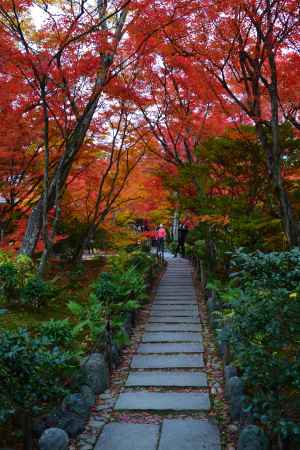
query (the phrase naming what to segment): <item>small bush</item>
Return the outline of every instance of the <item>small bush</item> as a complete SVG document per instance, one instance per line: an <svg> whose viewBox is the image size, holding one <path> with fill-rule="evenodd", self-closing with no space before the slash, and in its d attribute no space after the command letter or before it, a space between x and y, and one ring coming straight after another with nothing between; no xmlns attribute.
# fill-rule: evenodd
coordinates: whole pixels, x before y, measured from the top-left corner
<svg viewBox="0 0 300 450"><path fill-rule="evenodd" d="M8 261L0 264L0 298L5 301L16 301L18 294L18 274L16 268L12 262Z"/></svg>
<svg viewBox="0 0 300 450"><path fill-rule="evenodd" d="M29 279L35 276L36 272L36 270L34 264L32 260L29 256L21 254L15 258L14 265L17 271L18 281L18 286L21 288L25 286Z"/></svg>
<svg viewBox="0 0 300 450"><path fill-rule="evenodd" d="M64 351L44 336L33 336L25 329L19 329L15 331L0 331L0 416L3 420L14 413L23 418L22 422L27 425L24 428L24 442L28 442L29 435L31 435L31 418L42 411L45 406L47 401L66 395L65 381L78 366L78 359L75 353Z"/></svg>
<svg viewBox="0 0 300 450"><path fill-rule="evenodd" d="M48 301L52 299L55 295L57 291L55 287L50 283L46 282L38 276L29 279L26 285L21 291L21 303L32 306L38 308L48 303Z"/></svg>
<svg viewBox="0 0 300 450"><path fill-rule="evenodd" d="M247 402L247 408L265 427L274 441L283 440L288 436L295 435L300 435L300 426L296 419L300 413L300 346L300 252L297 248L288 252L276 252L265 254L258 252L250 255L240 251L233 256L232 267L234 271L231 275L240 290L238 295L222 295L227 311L227 317L232 331L230 339L236 363L242 371L248 395Z"/></svg>
<svg viewBox="0 0 300 450"><path fill-rule="evenodd" d="M72 342L74 338L73 327L68 319L60 320L56 320L52 319L48 321L43 323L40 327L38 331L40 335L44 336L56 345L63 347L69 346Z"/></svg>

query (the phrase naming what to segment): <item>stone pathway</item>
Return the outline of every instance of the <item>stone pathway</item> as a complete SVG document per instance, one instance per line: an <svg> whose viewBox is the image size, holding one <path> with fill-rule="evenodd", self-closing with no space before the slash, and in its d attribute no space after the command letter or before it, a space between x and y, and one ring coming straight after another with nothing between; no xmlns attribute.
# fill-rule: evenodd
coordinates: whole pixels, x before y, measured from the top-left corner
<svg viewBox="0 0 300 450"><path fill-rule="evenodd" d="M133 423L132 416L128 422L115 422L105 425L101 434L96 443L95 450L221 450L220 435L217 426L208 418L211 407L207 379L203 357L203 340L201 332L201 320L198 309L196 295L192 279L192 268L186 260L178 258L169 260L167 271L161 281L141 343L131 361L131 369L125 385L118 398L114 408L116 412L132 413L159 414L160 422L155 424ZM200 413L200 418L194 418L195 412Z"/></svg>

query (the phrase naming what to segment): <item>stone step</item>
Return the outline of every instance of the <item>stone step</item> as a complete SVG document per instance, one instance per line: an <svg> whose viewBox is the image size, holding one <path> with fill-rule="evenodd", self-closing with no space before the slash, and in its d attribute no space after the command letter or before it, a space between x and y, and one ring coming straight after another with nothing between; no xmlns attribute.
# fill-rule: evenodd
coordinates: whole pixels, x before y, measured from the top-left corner
<svg viewBox="0 0 300 450"><path fill-rule="evenodd" d="M167 324L163 323L161 324L150 324L146 326L145 331L150 332L172 331L183 331L198 332L201 330L201 326L199 322L199 324L181 324L183 323Z"/></svg>
<svg viewBox="0 0 300 450"><path fill-rule="evenodd" d="M182 316L173 316L169 317L161 316L151 316L148 323L150 324L157 323L177 323L181 324L185 323L200 324L199 315L195 316L197 317Z"/></svg>
<svg viewBox="0 0 300 450"><path fill-rule="evenodd" d="M184 305L182 306L188 305L192 305L197 306L197 301L192 299L190 300L180 300L168 299L170 300L162 299L156 299L155 301L154 299L153 305L160 305L164 306L167 305L175 305L173 306L180 305Z"/></svg>
<svg viewBox="0 0 300 450"><path fill-rule="evenodd" d="M174 355L135 355L132 360L131 368L138 369L156 369L187 368L204 368L204 363L202 354L192 355L186 355L176 354Z"/></svg>
<svg viewBox="0 0 300 450"><path fill-rule="evenodd" d="M204 353L203 343L147 343L145 344L140 344L137 350L138 354L152 354L150 353L159 354L164 354L181 353L185 354L194 353Z"/></svg>
<svg viewBox="0 0 300 450"><path fill-rule="evenodd" d="M156 392L138 391L136 392L126 392L120 394L115 406L115 410L157 411L206 411L210 410L210 402L208 393L203 392L199 393L195 392L182 392L178 393L172 392Z"/></svg>
<svg viewBox="0 0 300 450"><path fill-rule="evenodd" d="M188 317L199 318L199 313L194 311L189 311L183 310L185 311L179 310L153 310L151 316L170 317L179 316L183 317L186 316Z"/></svg>
<svg viewBox="0 0 300 450"><path fill-rule="evenodd" d="M175 294L178 296L182 295L185 296L195 296L195 290L193 289L180 288L172 286L173 287L162 289L159 288L157 291L157 295L167 295L171 296Z"/></svg>
<svg viewBox="0 0 300 450"><path fill-rule="evenodd" d="M156 450L159 437L159 425L145 424L117 423L110 423L104 427L103 431L95 447L95 450Z"/></svg>
<svg viewBox="0 0 300 450"><path fill-rule="evenodd" d="M221 450L221 443L219 430L217 426L208 420L178 419L167 420L166 418L163 422L159 447L158 450Z"/></svg>
<svg viewBox="0 0 300 450"><path fill-rule="evenodd" d="M192 305L171 305L171 306L167 304L168 305L155 305L155 303L152 307L152 312L157 311L178 311L187 312L185 311L192 312L198 312L198 306Z"/></svg>
<svg viewBox="0 0 300 450"><path fill-rule="evenodd" d="M198 305L193 305L195 304L189 305L190 304L184 305L179 304L173 305L168 304L160 305L153 304L152 308L151 309L151 313L159 312L160 313L165 312L163 313L168 313L168 312L172 313L177 312L192 313L197 313L199 310Z"/></svg>
<svg viewBox="0 0 300 450"><path fill-rule="evenodd" d="M183 299L185 300L190 299L194 299L194 300L198 297L194 294L190 294L186 292L181 292L173 290L173 292L167 293L161 292L157 292L155 297L158 299L176 299L178 300Z"/></svg>
<svg viewBox="0 0 300 450"><path fill-rule="evenodd" d="M169 372L155 371L140 371L138 372L130 372L129 376L126 383L126 386L131 387L207 387L207 375L202 372L183 372L175 371Z"/></svg>
<svg viewBox="0 0 300 450"><path fill-rule="evenodd" d="M188 332L164 332L148 333L146 332L143 337L142 342L202 342L203 339L201 334L200 333Z"/></svg>

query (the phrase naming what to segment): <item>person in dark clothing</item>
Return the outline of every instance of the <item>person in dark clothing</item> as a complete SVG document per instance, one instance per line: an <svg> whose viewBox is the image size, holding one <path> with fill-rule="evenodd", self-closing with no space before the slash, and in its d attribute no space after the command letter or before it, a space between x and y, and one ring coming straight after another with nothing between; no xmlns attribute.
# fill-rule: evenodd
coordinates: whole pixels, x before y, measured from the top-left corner
<svg viewBox="0 0 300 450"><path fill-rule="evenodd" d="M186 224L182 223L180 223L178 229L178 242L175 253L174 257L177 257L178 252L179 253L184 257L185 255L185 245L186 239L188 232L188 228Z"/></svg>

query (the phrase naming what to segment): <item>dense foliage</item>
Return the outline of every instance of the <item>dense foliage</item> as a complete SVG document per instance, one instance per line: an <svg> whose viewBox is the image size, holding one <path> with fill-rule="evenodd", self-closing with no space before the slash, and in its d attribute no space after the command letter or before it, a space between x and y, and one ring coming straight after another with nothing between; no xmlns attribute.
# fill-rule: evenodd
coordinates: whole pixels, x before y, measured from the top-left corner
<svg viewBox="0 0 300 450"><path fill-rule="evenodd" d="M0 253L0 303L17 304L23 304L33 308L38 308L45 304L49 301L54 298L57 291L53 283L47 282L39 276L31 258L25 255L20 255L13 257L5 253Z"/></svg>
<svg viewBox="0 0 300 450"><path fill-rule="evenodd" d="M126 342L128 338L126 330L125 324L128 319L128 313L132 312L138 309L146 298L147 282L157 270L157 264L155 258L144 252L136 251L128 254L126 253L111 258L110 267L110 271L101 273L97 281L93 283L91 293L88 300L84 305L73 301L69 302L69 307L72 313L76 316L78 323L74 329L75 334L83 331L87 332L86 338L93 344L101 342L103 347L109 351L113 341L119 344Z"/></svg>
<svg viewBox="0 0 300 450"><path fill-rule="evenodd" d="M219 293L222 301L222 315L218 315L226 325L227 337L230 341L234 362L240 369L245 382L247 395L244 403L245 411L249 413L266 428L274 443L284 442L292 436L300 436L300 430L298 419L300 412L300 321L300 252L297 248L288 252L256 253L247 253L241 250L233 255L231 263L231 274L232 280L228 287L221 286Z"/></svg>
<svg viewBox="0 0 300 450"><path fill-rule="evenodd" d="M3 420L12 414L21 418L23 425L24 448L29 448L31 439L31 418L45 408L48 401L60 398L67 392L65 385L66 379L78 365L79 361L75 353L61 348L52 333L47 333L48 329L43 328L42 334L32 335L25 329L19 329L15 331L0 331L1 346L0 351L0 419ZM66 342L61 335L60 342Z"/></svg>

